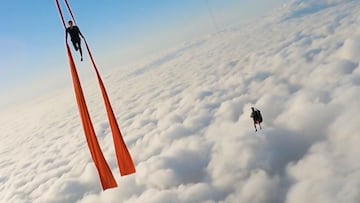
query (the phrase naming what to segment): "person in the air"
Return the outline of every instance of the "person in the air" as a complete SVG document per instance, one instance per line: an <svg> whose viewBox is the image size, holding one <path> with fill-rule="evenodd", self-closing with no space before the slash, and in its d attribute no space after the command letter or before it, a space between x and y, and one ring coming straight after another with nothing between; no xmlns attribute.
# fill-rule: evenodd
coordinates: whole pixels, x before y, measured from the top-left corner
<svg viewBox="0 0 360 203"><path fill-rule="evenodd" d="M83 56L81 46L81 40L80 36L83 37L83 36L78 27L72 23L74 22L70 20L68 22L69 27L66 28L66 41L68 38L68 34L70 34L71 40L73 44L75 50L77 51L79 50L81 58L81 61L83 61Z"/></svg>
<svg viewBox="0 0 360 203"><path fill-rule="evenodd" d="M255 131L257 131L256 123L257 124L258 124L260 128L261 129L262 129L261 125L262 119L263 121L262 116L260 110L256 109L256 111L254 107L251 107L252 111L251 116L249 116L253 119Z"/></svg>

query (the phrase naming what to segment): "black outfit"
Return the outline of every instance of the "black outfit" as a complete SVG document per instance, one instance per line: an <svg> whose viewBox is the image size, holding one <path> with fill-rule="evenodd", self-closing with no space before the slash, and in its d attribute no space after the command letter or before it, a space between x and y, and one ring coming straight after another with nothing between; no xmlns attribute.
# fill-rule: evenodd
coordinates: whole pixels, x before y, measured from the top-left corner
<svg viewBox="0 0 360 203"><path fill-rule="evenodd" d="M66 32L70 34L71 40L76 51L80 50L81 60L82 58L81 41L80 34L81 36L81 33L78 27L79 26L74 26L66 28Z"/></svg>
<svg viewBox="0 0 360 203"><path fill-rule="evenodd" d="M259 121L259 117L257 112L255 111L254 110L251 114L252 119L253 117L254 123L258 123Z"/></svg>
<svg viewBox="0 0 360 203"><path fill-rule="evenodd" d="M258 124L260 128L261 129L262 129L261 125L262 119L262 117L259 110L252 108L251 118L253 118L255 130L256 132L257 130L256 124Z"/></svg>

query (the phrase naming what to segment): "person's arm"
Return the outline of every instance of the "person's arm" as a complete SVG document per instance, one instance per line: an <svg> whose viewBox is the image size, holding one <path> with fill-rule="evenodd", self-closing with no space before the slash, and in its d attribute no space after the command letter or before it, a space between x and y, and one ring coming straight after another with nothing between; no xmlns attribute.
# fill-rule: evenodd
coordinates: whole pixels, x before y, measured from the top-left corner
<svg viewBox="0 0 360 203"><path fill-rule="evenodd" d="M67 42L68 36L68 29L67 28L65 29L66 35L65 39Z"/></svg>
<svg viewBox="0 0 360 203"><path fill-rule="evenodd" d="M78 32L81 37L84 38L84 37L79 28L78 26L77 28Z"/></svg>
<svg viewBox="0 0 360 203"><path fill-rule="evenodd" d="M80 31L79 29L79 33L82 38L84 38L83 34L80 32Z"/></svg>

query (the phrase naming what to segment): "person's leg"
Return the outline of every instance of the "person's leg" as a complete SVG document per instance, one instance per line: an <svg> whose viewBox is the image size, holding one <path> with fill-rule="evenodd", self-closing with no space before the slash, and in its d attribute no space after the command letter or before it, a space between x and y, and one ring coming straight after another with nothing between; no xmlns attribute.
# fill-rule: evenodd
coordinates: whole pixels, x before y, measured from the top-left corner
<svg viewBox="0 0 360 203"><path fill-rule="evenodd" d="M78 51L77 42L73 40L72 39L72 43L75 50Z"/></svg>
<svg viewBox="0 0 360 203"><path fill-rule="evenodd" d="M256 122L254 120L254 125L255 131L257 131Z"/></svg>
<svg viewBox="0 0 360 203"><path fill-rule="evenodd" d="M83 57L81 45L81 41L79 39L78 46L81 58L81 62L83 59Z"/></svg>

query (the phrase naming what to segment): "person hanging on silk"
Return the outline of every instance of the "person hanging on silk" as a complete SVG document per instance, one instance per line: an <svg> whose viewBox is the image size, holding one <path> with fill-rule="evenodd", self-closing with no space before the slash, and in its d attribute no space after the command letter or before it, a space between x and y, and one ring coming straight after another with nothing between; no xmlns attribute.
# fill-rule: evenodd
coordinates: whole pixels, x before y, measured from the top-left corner
<svg viewBox="0 0 360 203"><path fill-rule="evenodd" d="M83 61L83 58L81 46L81 40L80 36L83 37L83 36L78 27L79 26L74 25L72 20L69 20L68 23L69 27L66 28L66 42L68 38L68 34L70 34L71 40L73 44L75 50L77 51L79 50L81 58L81 61Z"/></svg>

